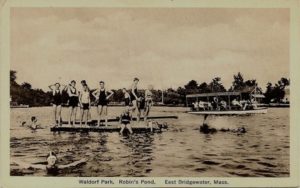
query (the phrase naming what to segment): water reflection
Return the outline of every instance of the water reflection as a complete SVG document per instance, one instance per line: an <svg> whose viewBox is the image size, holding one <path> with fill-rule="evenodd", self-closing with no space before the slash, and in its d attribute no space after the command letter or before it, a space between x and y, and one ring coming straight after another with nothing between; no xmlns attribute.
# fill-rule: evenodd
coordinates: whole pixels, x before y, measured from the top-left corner
<svg viewBox="0 0 300 188"><path fill-rule="evenodd" d="M122 137L120 141L126 146L125 149L129 151L129 155L126 157L128 161L127 164L128 165L127 176L136 176L141 177L146 175L143 175L149 173L152 171L151 162L153 159L153 140L154 142L153 134L147 133L143 134L135 134L123 137Z"/></svg>

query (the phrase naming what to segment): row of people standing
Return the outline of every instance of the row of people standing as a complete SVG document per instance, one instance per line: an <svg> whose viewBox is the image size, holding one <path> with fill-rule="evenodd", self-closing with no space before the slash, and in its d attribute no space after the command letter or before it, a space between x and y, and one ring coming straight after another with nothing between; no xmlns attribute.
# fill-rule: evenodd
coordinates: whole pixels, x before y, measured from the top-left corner
<svg viewBox="0 0 300 188"><path fill-rule="evenodd" d="M91 101L91 95L95 96L97 107L97 111L98 115L97 124L99 127L101 124L101 118L105 117L104 118L105 125L107 126L108 120L108 102L110 98L115 93L110 90L106 90L104 81L99 81L99 87L92 92L91 91L85 80L81 81L82 90L78 91L76 87L76 81L73 80L69 85L62 85L58 83L49 86L52 92L53 98L53 103L54 125L60 125L62 120L61 116L62 98L62 94L65 90L68 95L68 102L69 114L68 125L74 125L76 121L77 106L79 106L81 110L80 121L81 125L83 121L87 126L88 119L91 119L90 115ZM136 112L138 122L140 119L141 111L144 110L144 114L145 120L149 113L152 102L152 93L148 88L145 92L145 98L139 96L137 87L139 79L135 77L129 93L124 87L123 89L125 106L132 112Z"/></svg>

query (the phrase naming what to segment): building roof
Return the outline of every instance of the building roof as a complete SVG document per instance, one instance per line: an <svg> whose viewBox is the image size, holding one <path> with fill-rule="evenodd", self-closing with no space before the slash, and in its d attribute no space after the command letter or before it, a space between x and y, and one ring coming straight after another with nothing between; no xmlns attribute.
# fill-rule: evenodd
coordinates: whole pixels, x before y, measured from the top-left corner
<svg viewBox="0 0 300 188"><path fill-rule="evenodd" d="M236 96L240 95L240 92L219 92L215 93L207 93L195 94L191 94L185 96L188 98L202 97L206 97L221 96Z"/></svg>

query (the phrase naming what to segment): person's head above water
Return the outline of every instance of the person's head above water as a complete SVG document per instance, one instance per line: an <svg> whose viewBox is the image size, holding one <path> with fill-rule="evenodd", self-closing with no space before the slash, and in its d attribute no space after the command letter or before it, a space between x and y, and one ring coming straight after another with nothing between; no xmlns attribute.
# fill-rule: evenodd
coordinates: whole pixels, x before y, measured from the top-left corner
<svg viewBox="0 0 300 188"><path fill-rule="evenodd" d="M37 122L37 118L34 116L32 116L31 119L32 122L35 123Z"/></svg>
<svg viewBox="0 0 300 188"><path fill-rule="evenodd" d="M46 165L50 166L54 166L56 164L57 158L55 153L51 151L50 151L48 155L47 156L47 160L48 164Z"/></svg>

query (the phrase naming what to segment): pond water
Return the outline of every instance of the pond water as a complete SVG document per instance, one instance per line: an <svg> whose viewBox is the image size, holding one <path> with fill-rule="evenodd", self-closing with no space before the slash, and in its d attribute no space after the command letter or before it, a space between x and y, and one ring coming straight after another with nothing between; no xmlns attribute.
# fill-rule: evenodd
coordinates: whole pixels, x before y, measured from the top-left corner
<svg viewBox="0 0 300 188"><path fill-rule="evenodd" d="M218 128L230 128L245 127L248 132L242 135L229 132L222 132L206 135L199 132L199 127L203 121L203 117L186 113L187 108L167 107L153 107L150 115L177 115L179 119L157 120L161 122L167 122L169 126L168 130L161 133L148 133L134 134L130 136L121 136L117 133L71 133L63 132L59 134L50 132L52 120L52 107L48 107L11 109L10 146L11 161L17 160L26 163L45 163L48 152L53 151L57 153L59 164L67 164L82 158L88 158L87 163L73 168L62 170L56 176L68 176L113 177L117 176L152 177L174 177L178 176L186 177L289 177L289 108L269 108L267 114L261 114L245 116L212 116L208 118L209 125ZM11 176L53 176L53 174L47 174L44 170L28 169L23 169L11 162ZM36 116L40 125L45 128L33 131L25 127L20 126L22 121L30 122L30 116ZM123 107L109 107L109 117L117 117L121 112ZM63 119L67 119L67 109L63 108L62 113ZM91 111L92 117L96 119L96 110L93 106Z"/></svg>

